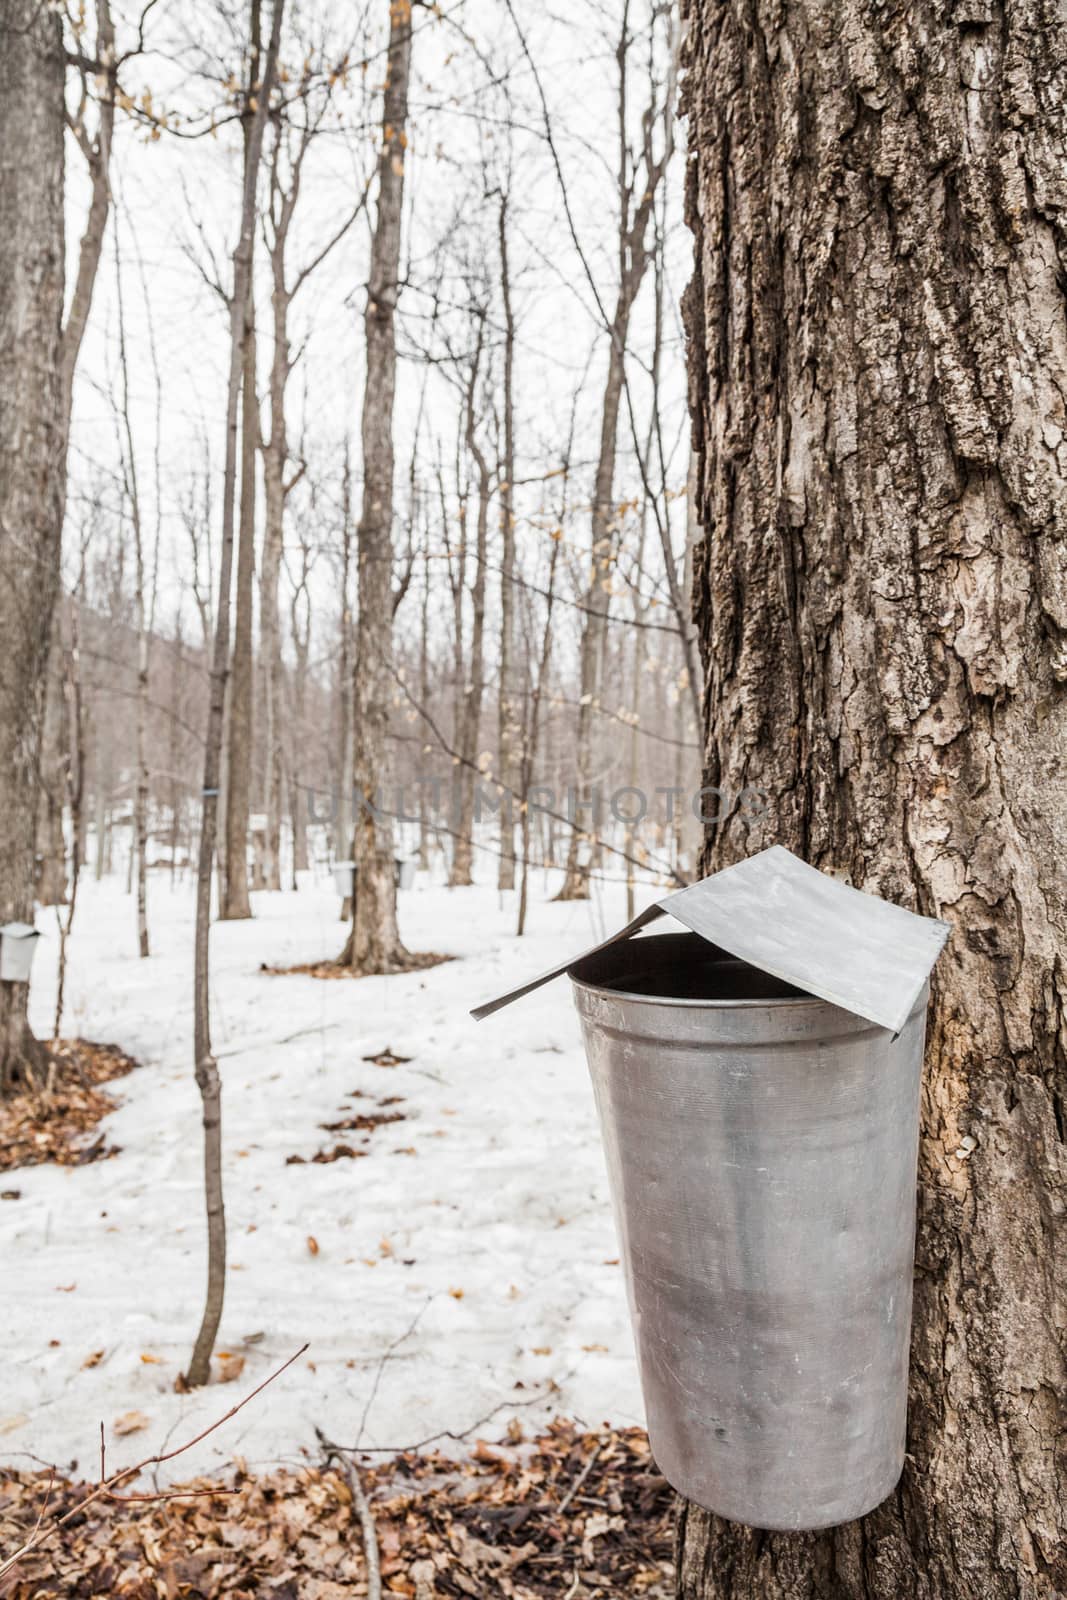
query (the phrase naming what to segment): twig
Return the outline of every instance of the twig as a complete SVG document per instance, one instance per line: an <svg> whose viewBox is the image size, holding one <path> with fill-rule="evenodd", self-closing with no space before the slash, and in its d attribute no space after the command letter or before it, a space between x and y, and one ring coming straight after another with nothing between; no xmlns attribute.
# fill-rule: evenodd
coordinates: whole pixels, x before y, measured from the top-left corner
<svg viewBox="0 0 1067 1600"><path fill-rule="evenodd" d="M356 1450L363 1454L381 1454L395 1456L418 1452L443 1440L465 1443L472 1434L483 1428L502 1412L527 1408L543 1402L552 1390L546 1389L525 1400L502 1402L461 1432L446 1429L420 1440L404 1445L367 1446L360 1444L349 1447L334 1445L324 1439L323 1444L341 1453Z"/></svg>
<svg viewBox="0 0 1067 1600"><path fill-rule="evenodd" d="M590 1456L589 1459L556 1509L557 1515L562 1516L568 1508L588 1478L601 1452L602 1446L598 1444Z"/></svg>
<svg viewBox="0 0 1067 1600"><path fill-rule="evenodd" d="M375 1521L362 1483L357 1464L351 1456L342 1458L360 1522L367 1568L367 1600L381 1600L382 1595L379 1551Z"/></svg>
<svg viewBox="0 0 1067 1600"><path fill-rule="evenodd" d="M217 1488L155 1492L143 1495L120 1496L114 1493L115 1488L148 1468L171 1460L193 1447L228 1421L294 1363L309 1347L305 1344L226 1413L185 1443L172 1450L158 1453L114 1474L109 1478L104 1477L105 1463L104 1430L101 1422L101 1481L64 1515L55 1519L46 1527L42 1527L43 1510L30 1537L9 1557L0 1563L0 1581L4 1578L17 1564L73 1519L81 1514L88 1505L101 1498L116 1501L152 1501L174 1498L188 1498L234 1492Z"/></svg>

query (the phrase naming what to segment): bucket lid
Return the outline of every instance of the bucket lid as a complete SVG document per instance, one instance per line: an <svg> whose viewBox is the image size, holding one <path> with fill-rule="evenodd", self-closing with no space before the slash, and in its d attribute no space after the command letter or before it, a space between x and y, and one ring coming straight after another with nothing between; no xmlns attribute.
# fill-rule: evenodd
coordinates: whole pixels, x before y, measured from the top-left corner
<svg viewBox="0 0 1067 1600"><path fill-rule="evenodd" d="M478 1021L566 972L576 961L629 938L665 912L724 951L813 995L897 1034L902 1029L950 933L949 923L919 915L850 886L800 860L786 848L775 845L659 900L611 937L565 961L523 985L473 1010Z"/></svg>
<svg viewBox="0 0 1067 1600"><path fill-rule="evenodd" d="M13 921L0 926L0 936L16 939L20 939L32 937L36 938L42 935L30 924L20 921Z"/></svg>

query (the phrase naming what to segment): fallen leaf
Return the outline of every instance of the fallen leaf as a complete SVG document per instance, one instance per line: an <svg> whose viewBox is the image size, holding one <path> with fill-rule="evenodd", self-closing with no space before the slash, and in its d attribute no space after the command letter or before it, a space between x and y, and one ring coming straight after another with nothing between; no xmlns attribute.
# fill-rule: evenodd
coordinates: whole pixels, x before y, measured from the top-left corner
<svg viewBox="0 0 1067 1600"><path fill-rule="evenodd" d="M533 1347L531 1353L537 1356L548 1356L552 1354L552 1347L543 1346L541 1347Z"/></svg>
<svg viewBox="0 0 1067 1600"><path fill-rule="evenodd" d="M162 1358L149 1353L141 1353L140 1358L141 1362L145 1364L161 1364Z"/></svg>
<svg viewBox="0 0 1067 1600"><path fill-rule="evenodd" d="M319 1244L314 1236L309 1235L306 1242L309 1253L313 1256L317 1256L320 1252Z"/></svg>
<svg viewBox="0 0 1067 1600"><path fill-rule="evenodd" d="M104 1357L105 1351L101 1349L92 1353L83 1361L82 1366L83 1370L94 1368L100 1364Z"/></svg>
<svg viewBox="0 0 1067 1600"><path fill-rule="evenodd" d="M449 1289L449 1293L454 1299L459 1300L463 1299L465 1291L461 1288L456 1288L454 1287Z"/></svg>
<svg viewBox="0 0 1067 1600"><path fill-rule="evenodd" d="M121 1415L112 1425L112 1432L119 1437L124 1437L147 1428L150 1424L150 1419L146 1414L138 1410L132 1410Z"/></svg>
<svg viewBox="0 0 1067 1600"><path fill-rule="evenodd" d="M600 1352L606 1353L610 1347L596 1342L591 1344L583 1344L581 1348L585 1352L589 1353Z"/></svg>
<svg viewBox="0 0 1067 1600"><path fill-rule="evenodd" d="M238 1354L228 1354L224 1357L219 1355L219 1381L225 1383L231 1382L237 1379L243 1371L245 1366L245 1357Z"/></svg>

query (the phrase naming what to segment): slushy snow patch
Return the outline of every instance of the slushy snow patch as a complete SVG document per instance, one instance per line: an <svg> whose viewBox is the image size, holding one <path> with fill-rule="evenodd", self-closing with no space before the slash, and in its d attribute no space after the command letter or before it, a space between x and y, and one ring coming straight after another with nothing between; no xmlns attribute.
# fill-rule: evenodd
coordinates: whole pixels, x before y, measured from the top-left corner
<svg viewBox="0 0 1067 1600"><path fill-rule="evenodd" d="M337 895L324 873L290 893L253 895L254 921L212 924L212 1025L222 1076L229 1267L219 1349L245 1361L239 1380L185 1396L174 1391L200 1322L205 1266L200 1107L191 1064L193 886L153 877L149 907L153 956L137 959L133 902L116 881L83 882L69 955L64 1033L120 1044L143 1068L112 1086L122 1104L104 1125L117 1157L80 1168L32 1167L3 1175L22 1197L0 1204L4 1292L0 1458L16 1466L43 1462L94 1473L102 1419L114 1467L195 1433L307 1341L308 1354L229 1425L170 1466L170 1478L186 1478L240 1456L255 1470L316 1454L315 1425L340 1444L399 1450L447 1433L500 1437L512 1415L528 1430L561 1413L591 1425L641 1423L642 1410L594 1105L566 979L477 1025L467 1009L593 942L625 919L624 890L612 884L590 903L548 904L553 884L537 876L526 938L514 938L514 898L484 887L451 891L420 880L400 898L401 932L410 949L448 952L458 959L422 973L350 982L261 974L259 964L288 965L336 956L344 940ZM58 940L53 913L41 910L30 1016L41 1037L51 1030ZM406 1117L363 1134L327 1132L319 1125L383 1108ZM368 1154L316 1165L310 1157L341 1142ZM131 1412L144 1414L138 1437L114 1441L114 1423ZM411 1061L388 1068L365 1059L388 1049Z"/></svg>

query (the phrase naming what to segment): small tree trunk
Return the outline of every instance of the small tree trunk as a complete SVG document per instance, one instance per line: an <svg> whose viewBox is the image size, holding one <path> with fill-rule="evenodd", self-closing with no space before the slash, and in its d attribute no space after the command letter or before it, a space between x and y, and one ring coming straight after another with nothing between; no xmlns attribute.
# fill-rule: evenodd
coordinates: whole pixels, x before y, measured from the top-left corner
<svg viewBox="0 0 1067 1600"><path fill-rule="evenodd" d="M71 634L69 650L66 654L64 677L68 733L67 788L72 832L70 887L66 916L59 919L59 943L53 1039L58 1040L61 1036L67 964L67 947L74 920L83 854L83 813L85 742L80 661L80 603L77 594L72 602L70 624Z"/></svg>
<svg viewBox="0 0 1067 1600"><path fill-rule="evenodd" d="M501 293L504 323L503 382L504 455L500 500L501 542L499 680L498 713L499 766L503 787L498 888L508 890L515 888L515 819L513 809L513 793L519 786L521 727L517 713L514 682L515 544L514 487L515 468L514 385L515 320L511 292L508 228L508 193L506 189L501 192L498 214L498 235Z"/></svg>
<svg viewBox="0 0 1067 1600"><path fill-rule="evenodd" d="M205 752L197 884L194 971L194 1055L196 1079L201 1094L204 1141L205 1196L208 1240L208 1269L204 1311L186 1378L191 1387L206 1384L223 1306L225 1283L226 1236L221 1157L221 1084L211 1042L209 992L209 946L212 879L217 830L219 775L229 651L230 603L234 538L234 506L237 474L238 412L241 389L244 324L250 286L256 205L256 186L267 106L273 89L284 0L274 0L270 41L259 83L259 0L252 0L253 51L248 102L254 102L245 163L239 237L235 251L230 312L230 350L218 605L211 663L209 712Z"/></svg>
<svg viewBox="0 0 1067 1600"><path fill-rule="evenodd" d="M459 805L450 887L469 886L472 882L475 817L475 787L479 753L478 749L482 702L484 691L484 635L490 478L487 460L477 438L475 411L484 325L482 316L470 376L467 404L466 444L476 466L478 489L474 581L471 589L472 613L469 665L462 688L458 734L458 749L461 761L458 773Z"/></svg>
<svg viewBox="0 0 1067 1600"><path fill-rule="evenodd" d="M748 825L737 811L708 837L703 866L714 869L773 842L913 910L951 920L955 930L935 975L922 1108L908 1453L898 1489L863 1520L811 1535L755 1532L688 1506L680 1521L679 1594L689 1600L1048 1600L1067 1591L1067 1351L1067 1177L1064 1019L1067 1015L1064 761L1067 739L1067 469L1061 445L1067 345L1061 212L1048 199L1062 187L1067 135L1060 35L1030 0L1004 11L901 8L891 23L850 2L832 16L807 0L774 17L738 0L688 0L689 221L696 234L696 274L687 296L690 393L700 476L696 609L706 667L707 785L763 790L767 814Z"/></svg>
<svg viewBox="0 0 1067 1600"><path fill-rule="evenodd" d="M253 663L252 656L253 586L255 562L255 518L256 464L259 436L256 385L256 339L254 305L250 295L244 327L242 362L242 415L240 512L236 585L234 640L229 696L225 871L224 890L219 913L223 920L239 920L251 917L247 860L253 731Z"/></svg>

